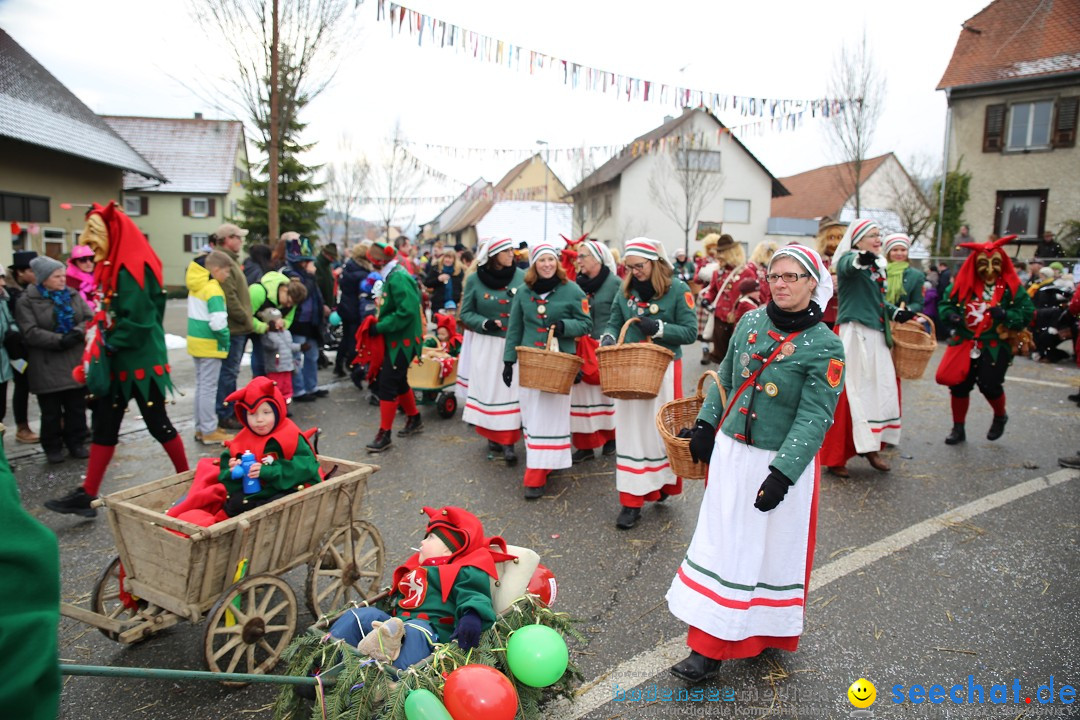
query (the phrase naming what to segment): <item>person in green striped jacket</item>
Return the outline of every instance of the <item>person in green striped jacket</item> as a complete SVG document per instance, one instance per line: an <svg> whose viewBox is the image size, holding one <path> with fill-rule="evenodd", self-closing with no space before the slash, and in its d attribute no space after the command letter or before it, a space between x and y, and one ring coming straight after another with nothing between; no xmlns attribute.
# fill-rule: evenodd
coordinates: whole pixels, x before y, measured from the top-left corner
<svg viewBox="0 0 1080 720"><path fill-rule="evenodd" d="M187 349L194 361L196 386L194 401L195 439L207 445L223 444L234 437L219 427L216 411L216 392L222 360L228 355L230 340L225 298L221 284L229 275L231 268L230 258L218 250L192 260L187 269L185 278L188 291Z"/></svg>

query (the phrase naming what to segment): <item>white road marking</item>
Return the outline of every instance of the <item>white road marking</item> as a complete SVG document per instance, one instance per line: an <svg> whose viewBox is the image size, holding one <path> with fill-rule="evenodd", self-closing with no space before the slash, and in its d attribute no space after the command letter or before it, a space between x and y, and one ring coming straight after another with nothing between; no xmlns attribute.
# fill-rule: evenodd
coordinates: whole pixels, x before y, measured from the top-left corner
<svg viewBox="0 0 1080 720"><path fill-rule="evenodd" d="M940 532L950 523L967 520L1035 493L1080 477L1080 473L1070 469L1063 469L1042 477L1038 477L1004 489L920 522L813 570L809 592L814 592L883 558ZM576 720L612 700L612 682L618 682L619 689L625 691L644 683L662 672L686 655L685 636L680 635L626 661L599 676L579 689L577 702L550 716L555 720Z"/></svg>
<svg viewBox="0 0 1080 720"><path fill-rule="evenodd" d="M1006 380L1010 381L1062 388L1076 389L1079 386L1075 383L1065 383L1041 380L1017 377L1006 376Z"/></svg>

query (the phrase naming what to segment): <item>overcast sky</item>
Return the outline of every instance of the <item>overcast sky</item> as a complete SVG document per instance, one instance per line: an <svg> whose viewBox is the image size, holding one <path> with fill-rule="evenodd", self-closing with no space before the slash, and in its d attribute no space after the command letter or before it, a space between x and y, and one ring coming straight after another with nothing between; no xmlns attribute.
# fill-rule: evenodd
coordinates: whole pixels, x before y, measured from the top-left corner
<svg viewBox="0 0 1080 720"><path fill-rule="evenodd" d="M513 0L416 0L403 4L468 29L560 58L626 75L715 92L775 98L825 97L837 44L857 41L864 29L887 82L887 99L874 141L873 154L894 151L905 163L915 155L938 161L942 152L945 110L944 94L934 90L950 57L962 22L984 8L986 0L909 0L905 3L858 0L789 1L667 0L661 3L635 4L610 0L548 0L542 3ZM343 136L373 157L399 120L406 137L413 142L473 147L530 148L541 138L554 147L622 144L662 123L665 115L679 113L673 105L633 102L565 87L560 82L481 62L390 33L387 22L376 22L377 0L367 0L358 10L350 42L343 45L339 70L332 85L305 110L306 141L318 143L306 159L313 163L332 161ZM0 25L88 105L101 114L189 117L194 112L223 117L205 98L231 68L215 37L206 37L190 18L188 3L180 0L0 0ZM821 121L809 120L797 131L742 134L739 138L778 178L834 162ZM453 157L436 151L418 152L425 161L450 177L469 182L481 175L495 182L519 159L512 156ZM422 194L457 194L463 185L427 181ZM577 180L569 163L552 164L567 185ZM718 115L730 127L747 122L735 112ZM421 208L416 219L424 222L440 208Z"/></svg>

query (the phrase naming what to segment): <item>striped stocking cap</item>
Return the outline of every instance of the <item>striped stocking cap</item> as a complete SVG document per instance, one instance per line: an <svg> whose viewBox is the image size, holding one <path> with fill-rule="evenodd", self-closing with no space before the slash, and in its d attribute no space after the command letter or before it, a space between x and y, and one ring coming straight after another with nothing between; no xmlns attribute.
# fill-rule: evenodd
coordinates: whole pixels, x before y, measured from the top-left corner
<svg viewBox="0 0 1080 720"><path fill-rule="evenodd" d="M550 243L545 242L533 246L530 251L530 264L535 264L540 257L546 254L550 254L558 260L561 257L559 251Z"/></svg>
<svg viewBox="0 0 1080 720"><path fill-rule="evenodd" d="M623 256L624 260L632 256L640 257L652 261L660 260L663 256L659 242L645 237L638 237L633 239L626 241Z"/></svg>
<svg viewBox="0 0 1080 720"><path fill-rule="evenodd" d="M491 238L484 240L477 255L477 262L478 266L486 265L490 259L502 251L515 248L515 242L510 238Z"/></svg>
<svg viewBox="0 0 1080 720"><path fill-rule="evenodd" d="M776 251L769 263L770 272L773 265L779 258L790 257L801 265L817 283L811 299L823 310L833 295L833 283L831 274L826 271L823 261L817 251L804 245L792 244L781 248Z"/></svg>
<svg viewBox="0 0 1080 720"><path fill-rule="evenodd" d="M901 233L889 234L884 240L883 245L883 255L887 258L889 253L892 248L899 246L910 248L911 244L911 240L908 235Z"/></svg>
<svg viewBox="0 0 1080 720"><path fill-rule="evenodd" d="M582 244L584 250L601 264L608 267L611 272L616 272L614 259L610 251L605 245L593 240L585 240Z"/></svg>
<svg viewBox="0 0 1080 720"><path fill-rule="evenodd" d="M838 261L840 257L849 252L854 250L859 241L873 230L881 227L875 220L867 218L860 218L855 220L849 225L834 254L834 261Z"/></svg>

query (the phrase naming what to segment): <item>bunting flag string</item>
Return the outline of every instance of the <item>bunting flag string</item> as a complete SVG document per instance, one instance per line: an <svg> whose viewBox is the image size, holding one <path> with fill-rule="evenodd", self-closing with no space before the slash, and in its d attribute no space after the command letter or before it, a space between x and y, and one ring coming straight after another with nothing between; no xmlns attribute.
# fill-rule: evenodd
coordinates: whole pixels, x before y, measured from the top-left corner
<svg viewBox="0 0 1080 720"><path fill-rule="evenodd" d="M446 205L460 198L471 200L489 200L494 202L509 201L539 201L544 198L545 186L533 186L504 191L497 191L489 184L481 188L468 187L461 193L457 195L444 195L418 196L391 198L387 196L370 196L362 198L362 204L383 204L392 202L396 204L412 205L425 204L439 204Z"/></svg>
<svg viewBox="0 0 1080 720"><path fill-rule="evenodd" d="M531 76L545 73L558 77L570 88L613 95L617 99L673 105L680 107L703 107L715 112L735 113L743 117L759 118L751 129L756 132L788 129L798 123L776 122L787 117L829 117L841 111L847 102L859 102L855 100L822 98L816 99L783 99L738 95L688 88L636 78L558 58L461 27L388 0L377 0L377 21L387 20L392 35L414 37L421 48L425 43L472 57L476 61L496 64L518 72L528 72Z"/></svg>

